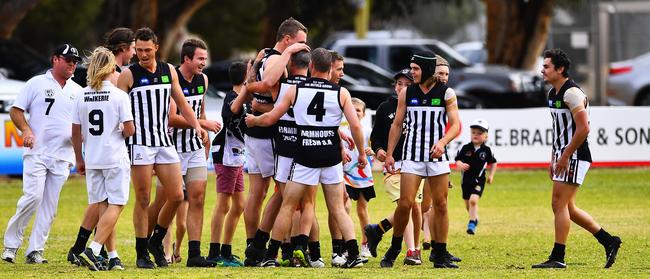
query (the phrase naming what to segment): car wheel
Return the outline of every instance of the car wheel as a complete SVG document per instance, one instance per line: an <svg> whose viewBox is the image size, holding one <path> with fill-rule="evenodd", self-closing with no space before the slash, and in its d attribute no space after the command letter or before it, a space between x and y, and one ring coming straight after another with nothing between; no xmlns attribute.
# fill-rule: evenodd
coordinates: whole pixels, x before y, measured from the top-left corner
<svg viewBox="0 0 650 279"><path fill-rule="evenodd" d="M650 89L646 89L646 90L640 93L636 100L635 105L640 106L650 106Z"/></svg>
<svg viewBox="0 0 650 279"><path fill-rule="evenodd" d="M481 100L467 96L457 96L458 107L462 109L462 108L473 109L479 109L484 108L487 106Z"/></svg>

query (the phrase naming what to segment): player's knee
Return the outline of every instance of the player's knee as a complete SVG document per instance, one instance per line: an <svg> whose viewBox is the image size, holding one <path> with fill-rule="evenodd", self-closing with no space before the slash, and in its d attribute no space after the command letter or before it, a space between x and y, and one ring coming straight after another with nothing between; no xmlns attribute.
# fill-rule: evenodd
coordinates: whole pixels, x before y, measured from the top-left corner
<svg viewBox="0 0 650 279"><path fill-rule="evenodd" d="M445 199L440 199L436 201L434 201L433 206L436 213L437 214L442 213L446 213L447 211L447 200Z"/></svg>
<svg viewBox="0 0 650 279"><path fill-rule="evenodd" d="M410 199L406 198L400 198L398 202L398 207L400 207L404 209L411 209L413 205L414 201Z"/></svg>
<svg viewBox="0 0 650 279"><path fill-rule="evenodd" d="M189 193L189 201L192 206L195 207L203 208L204 206L205 199L205 195L204 191L197 191Z"/></svg>
<svg viewBox="0 0 650 279"><path fill-rule="evenodd" d="M471 199L470 197L469 204L472 207L474 207L478 205L478 198L476 198L472 197Z"/></svg>
<svg viewBox="0 0 650 279"><path fill-rule="evenodd" d="M227 214L231 207L229 204L224 202L224 203L219 203L215 209L216 213L220 215L224 215Z"/></svg>
<svg viewBox="0 0 650 279"><path fill-rule="evenodd" d="M135 206L137 207L146 209L149 206L150 202L150 197L147 195L136 195L136 197L135 201L136 205Z"/></svg>

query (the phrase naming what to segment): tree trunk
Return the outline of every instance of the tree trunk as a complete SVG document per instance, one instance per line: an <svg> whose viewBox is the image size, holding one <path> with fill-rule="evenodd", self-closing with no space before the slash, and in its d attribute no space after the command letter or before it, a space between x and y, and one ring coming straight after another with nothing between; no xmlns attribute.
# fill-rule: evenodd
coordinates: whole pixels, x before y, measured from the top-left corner
<svg viewBox="0 0 650 279"><path fill-rule="evenodd" d="M290 0L269 0L267 3L265 15L262 19L262 47L266 48L275 46L277 29L284 20L296 14L296 7L300 4Z"/></svg>
<svg viewBox="0 0 650 279"><path fill-rule="evenodd" d="M523 69L532 69L546 42L553 12L554 0L485 0L487 13L487 33L486 46L488 54L488 64L500 64Z"/></svg>
<svg viewBox="0 0 650 279"><path fill-rule="evenodd" d="M4 3L0 4L0 38L5 39L10 39L15 29L27 13L30 10L35 7L39 0L17 0L13 1L3 1Z"/></svg>
<svg viewBox="0 0 650 279"><path fill-rule="evenodd" d="M172 51L174 50L174 45L178 40L182 30L184 29L194 13L201 7L207 3L207 0L186 0L184 1L179 1L178 5L174 5L174 9L162 11L159 15L162 18L168 19L167 21L161 20L157 26L157 32L165 35L160 41L159 56L163 59L168 60Z"/></svg>

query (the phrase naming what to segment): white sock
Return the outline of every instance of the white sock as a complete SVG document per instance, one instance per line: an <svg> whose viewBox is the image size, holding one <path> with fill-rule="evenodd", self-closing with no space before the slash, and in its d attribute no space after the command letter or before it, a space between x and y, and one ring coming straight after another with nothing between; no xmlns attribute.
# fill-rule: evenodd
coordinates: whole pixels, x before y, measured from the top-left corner
<svg viewBox="0 0 650 279"><path fill-rule="evenodd" d="M109 254L108 255L109 259L117 258L119 257L117 251L111 251L107 253Z"/></svg>
<svg viewBox="0 0 650 279"><path fill-rule="evenodd" d="M89 246L93 252L94 255L97 256L99 255L102 247L102 244L99 243L93 240Z"/></svg>

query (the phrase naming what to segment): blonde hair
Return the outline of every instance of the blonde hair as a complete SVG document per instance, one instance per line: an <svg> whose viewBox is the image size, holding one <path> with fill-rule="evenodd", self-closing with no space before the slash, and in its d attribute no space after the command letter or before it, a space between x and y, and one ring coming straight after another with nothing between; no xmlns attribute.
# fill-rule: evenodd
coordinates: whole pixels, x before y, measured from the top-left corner
<svg viewBox="0 0 650 279"><path fill-rule="evenodd" d="M97 47L93 52L89 59L88 65L87 76L87 84L94 90L101 90L102 82L115 71L116 66L116 62L115 57L112 52L108 49L104 47Z"/></svg>
<svg viewBox="0 0 650 279"><path fill-rule="evenodd" d="M436 55L436 62L437 60L436 66L445 66L449 67L450 66L447 60L442 57L443 56Z"/></svg>
<svg viewBox="0 0 650 279"><path fill-rule="evenodd" d="M358 98L354 97L350 99L353 104L360 105L362 106L364 111L365 111L366 107L366 106L365 102Z"/></svg>

